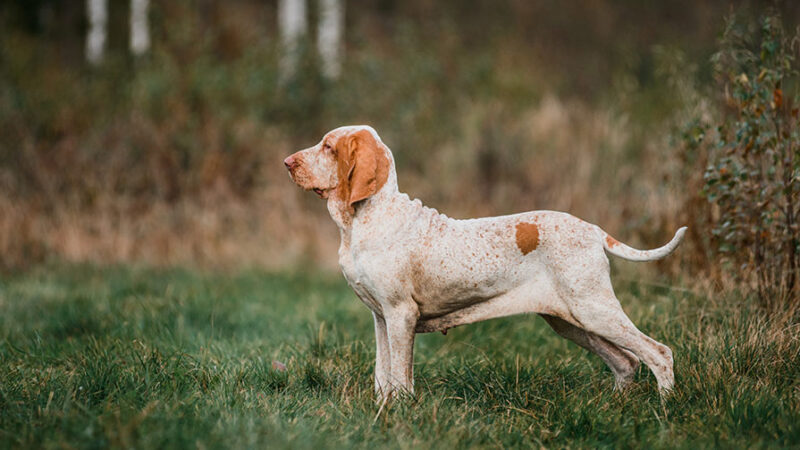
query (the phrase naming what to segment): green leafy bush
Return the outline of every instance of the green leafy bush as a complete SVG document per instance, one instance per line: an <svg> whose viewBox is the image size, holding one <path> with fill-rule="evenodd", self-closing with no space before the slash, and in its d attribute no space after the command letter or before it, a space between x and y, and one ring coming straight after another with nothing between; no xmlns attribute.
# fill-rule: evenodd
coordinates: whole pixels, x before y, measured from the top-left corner
<svg viewBox="0 0 800 450"><path fill-rule="evenodd" d="M703 192L713 208L711 223L715 241L726 265L735 278L753 287L764 305L774 305L798 301L798 269L800 265L800 241L798 237L800 213L800 124L798 120L798 63L796 57L800 35L787 36L777 14L761 18L759 32L731 17L727 23L719 52L712 57L716 76L724 90L725 107L716 127L718 133L706 133L709 124L693 124L695 132L687 135L686 139L712 139L708 165L705 171Z"/></svg>

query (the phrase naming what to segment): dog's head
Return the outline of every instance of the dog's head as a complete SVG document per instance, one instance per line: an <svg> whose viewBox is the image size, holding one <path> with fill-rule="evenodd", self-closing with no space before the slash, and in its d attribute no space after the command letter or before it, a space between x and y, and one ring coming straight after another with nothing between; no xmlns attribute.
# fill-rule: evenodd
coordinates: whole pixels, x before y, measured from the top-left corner
<svg viewBox="0 0 800 450"><path fill-rule="evenodd" d="M389 174L390 162L387 149L382 143L376 132L369 126L348 126L329 131L317 145L297 152L286 158L284 162L293 181L305 190L312 190L322 198L327 198L332 194L345 203L351 211L356 203L374 195L385 184Z"/></svg>

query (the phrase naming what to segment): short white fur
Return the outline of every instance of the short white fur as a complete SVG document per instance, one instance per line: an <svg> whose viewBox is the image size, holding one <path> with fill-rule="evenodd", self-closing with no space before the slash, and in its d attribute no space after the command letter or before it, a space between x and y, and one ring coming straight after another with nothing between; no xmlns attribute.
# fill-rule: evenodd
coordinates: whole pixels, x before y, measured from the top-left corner
<svg viewBox="0 0 800 450"><path fill-rule="evenodd" d="M339 183L334 165L324 154L323 143L367 129L390 162L389 177L375 194L357 204L352 214L339 196L326 194L329 212L340 230L339 260L345 279L373 315L376 339L375 392L384 398L398 392L413 393L413 348L416 333L443 331L456 326L504 316L527 313L539 313L557 333L600 356L615 375L616 387L621 388L630 382L641 360L652 370L662 394L672 389L674 382L672 350L639 331L626 315L613 291L606 252L633 261L648 261L668 256L679 244L685 231L682 227L667 245L654 250L636 250L611 238L599 227L562 212L535 211L499 217L459 220L448 217L399 192L393 155L370 126L340 127L328 133L319 144L291 156L303 161L298 169L290 168L292 179L307 189L320 189L327 193ZM521 251L517 230L519 224L534 225L537 232L534 250Z"/></svg>

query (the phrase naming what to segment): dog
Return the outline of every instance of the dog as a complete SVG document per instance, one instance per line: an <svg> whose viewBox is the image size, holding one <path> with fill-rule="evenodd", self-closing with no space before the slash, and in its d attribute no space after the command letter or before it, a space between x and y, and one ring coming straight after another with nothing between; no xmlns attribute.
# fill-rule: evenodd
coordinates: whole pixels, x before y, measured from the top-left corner
<svg viewBox="0 0 800 450"><path fill-rule="evenodd" d="M632 380L641 360L653 371L661 394L669 392L674 384L672 350L639 331L624 312L612 288L607 253L632 261L653 261L671 254L681 242L687 227L680 228L668 244L653 250L636 250L616 240L599 227L562 212L534 211L504 216L462 220L450 218L399 191L393 155L374 129L368 126L343 126L327 133L317 145L294 153L283 161L296 185L327 200L327 209L340 231L339 263L347 283L373 314L376 345L374 388L380 399L403 393L413 394L413 348L416 333L446 332L449 328L494 318L526 313L538 313L558 334L597 354L615 375L615 388L623 388Z"/></svg>

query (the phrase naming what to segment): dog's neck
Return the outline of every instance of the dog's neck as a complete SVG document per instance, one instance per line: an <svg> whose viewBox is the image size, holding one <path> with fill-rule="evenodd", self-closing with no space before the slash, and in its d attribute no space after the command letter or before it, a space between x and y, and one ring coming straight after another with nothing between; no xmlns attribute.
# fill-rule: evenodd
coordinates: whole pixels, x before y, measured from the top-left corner
<svg viewBox="0 0 800 450"><path fill-rule="evenodd" d="M353 205L351 209L346 200L335 194L328 197L327 207L332 218L340 230L341 244L349 248L354 229L365 229L362 227L376 226L382 223L386 224L397 223L398 219L408 215L402 212L410 208L422 208L421 202L417 200L413 201L409 199L408 195L401 193L398 186L397 175L393 158L389 152L390 166L387 179L383 186L374 194L366 199Z"/></svg>
<svg viewBox="0 0 800 450"><path fill-rule="evenodd" d="M346 200L343 199L338 195L333 194L328 197L327 206L329 212L332 218L339 228L342 233L349 234L353 227L366 218L382 213L385 208L392 206L401 195L398 188L396 171L392 160L387 179L383 186L374 194L366 199L356 203L351 207Z"/></svg>

